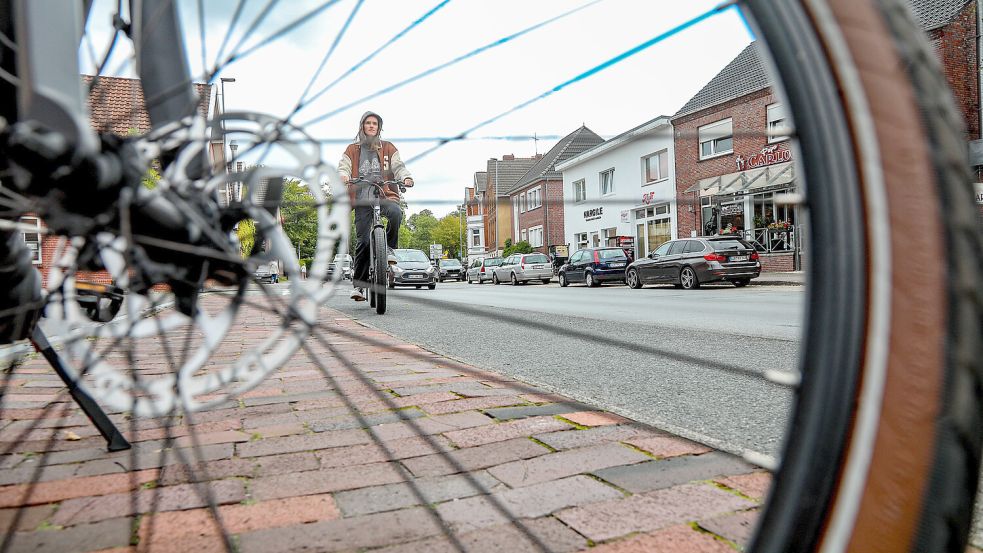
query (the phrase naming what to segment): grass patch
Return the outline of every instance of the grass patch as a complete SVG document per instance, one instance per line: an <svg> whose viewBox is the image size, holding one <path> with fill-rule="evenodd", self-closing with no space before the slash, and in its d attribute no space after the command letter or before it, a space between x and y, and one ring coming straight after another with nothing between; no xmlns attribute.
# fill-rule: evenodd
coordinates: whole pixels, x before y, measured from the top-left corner
<svg viewBox="0 0 983 553"><path fill-rule="evenodd" d="M627 497L631 496L634 494L628 490L607 481L600 477L593 474L585 473L583 475L601 483L618 491Z"/></svg>
<svg viewBox="0 0 983 553"><path fill-rule="evenodd" d="M535 438L530 436L528 439L533 442L545 448L550 452L555 452L559 451L555 448Z"/></svg>
<svg viewBox="0 0 983 553"><path fill-rule="evenodd" d="M721 490L736 496L743 499L756 503L760 503L760 501L747 495L740 491L734 488L728 486L719 482L712 480L706 480L702 483L707 483L716 487Z"/></svg>
<svg viewBox="0 0 983 553"><path fill-rule="evenodd" d="M256 441L261 440L263 436L261 434L257 432L253 432L250 436L250 441Z"/></svg>
<svg viewBox="0 0 983 553"><path fill-rule="evenodd" d="M65 527L53 524L48 520L43 521L37 526L36 531L52 531L61 530Z"/></svg>
<svg viewBox="0 0 983 553"><path fill-rule="evenodd" d="M156 480L151 480L140 485L140 489L145 490L154 489L158 487L160 483Z"/></svg>
<svg viewBox="0 0 983 553"><path fill-rule="evenodd" d="M691 522L687 524L697 532L709 536L719 542L723 543L737 551L743 551L743 548L738 544L724 537L710 531L700 526L698 522Z"/></svg>
<svg viewBox="0 0 983 553"><path fill-rule="evenodd" d="M592 427L582 425L564 417L560 415L554 415L554 418L561 421L571 425L577 430L586 430Z"/></svg>
<svg viewBox="0 0 983 553"><path fill-rule="evenodd" d="M621 442L618 442L623 446L638 452L642 454L655 460L662 460L664 459L651 453L645 450L633 445Z"/></svg>

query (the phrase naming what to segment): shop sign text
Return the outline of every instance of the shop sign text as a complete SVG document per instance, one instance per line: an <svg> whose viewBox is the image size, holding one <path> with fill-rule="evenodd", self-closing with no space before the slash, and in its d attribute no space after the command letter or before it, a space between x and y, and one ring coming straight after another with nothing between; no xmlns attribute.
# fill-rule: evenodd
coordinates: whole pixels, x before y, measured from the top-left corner
<svg viewBox="0 0 983 553"><path fill-rule="evenodd" d="M584 215L585 220L588 221L600 219L603 214L603 207L599 207L585 210Z"/></svg>
<svg viewBox="0 0 983 553"><path fill-rule="evenodd" d="M761 151L746 158L742 155L737 155L736 160L737 171L742 171L779 163L791 161L793 155L786 145L782 144L775 144L761 149Z"/></svg>

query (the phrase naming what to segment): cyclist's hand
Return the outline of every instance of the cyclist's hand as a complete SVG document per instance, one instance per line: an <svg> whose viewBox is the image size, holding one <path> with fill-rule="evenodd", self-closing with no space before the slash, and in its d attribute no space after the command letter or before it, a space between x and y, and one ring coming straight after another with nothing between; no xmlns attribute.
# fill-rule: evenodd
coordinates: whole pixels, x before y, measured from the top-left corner
<svg viewBox="0 0 983 553"><path fill-rule="evenodd" d="M411 178L405 178L403 182L403 186L409 188L409 187L413 187L414 183L413 179Z"/></svg>

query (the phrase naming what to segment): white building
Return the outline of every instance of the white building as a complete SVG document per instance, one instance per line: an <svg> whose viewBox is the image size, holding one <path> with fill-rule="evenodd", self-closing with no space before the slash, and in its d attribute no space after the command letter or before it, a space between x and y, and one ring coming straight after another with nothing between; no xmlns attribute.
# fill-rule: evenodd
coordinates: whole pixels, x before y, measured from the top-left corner
<svg viewBox="0 0 983 553"><path fill-rule="evenodd" d="M663 242L676 237L676 212L673 134L669 116L660 116L557 165L556 169L562 171L565 203L564 235L572 253L579 248L601 246L620 246L632 249L636 258L646 255Z"/></svg>
<svg viewBox="0 0 983 553"><path fill-rule="evenodd" d="M466 242L467 246L467 256L465 261L469 266L472 261L483 259L486 255L484 229L483 197L486 191L486 172L475 172L474 177L474 183L472 187L466 188L467 230Z"/></svg>

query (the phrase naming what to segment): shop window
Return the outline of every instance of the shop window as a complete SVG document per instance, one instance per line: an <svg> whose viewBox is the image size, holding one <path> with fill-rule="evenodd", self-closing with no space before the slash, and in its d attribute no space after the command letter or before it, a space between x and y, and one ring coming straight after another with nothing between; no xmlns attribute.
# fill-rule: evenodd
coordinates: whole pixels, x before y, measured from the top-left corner
<svg viewBox="0 0 983 553"><path fill-rule="evenodd" d="M786 135L778 135L779 132L788 127L788 118L784 106L779 103L768 105L766 110L768 137L768 142L772 143L786 140L790 137Z"/></svg>
<svg viewBox="0 0 983 553"><path fill-rule="evenodd" d="M604 245L608 247L613 247L617 246L617 228L609 228L607 229L603 229L604 240L605 244Z"/></svg>
<svg viewBox="0 0 983 553"><path fill-rule="evenodd" d="M643 158L644 182L647 184L668 178L668 150L661 151Z"/></svg>
<svg viewBox="0 0 983 553"><path fill-rule="evenodd" d="M586 232L584 233L578 233L574 235L574 240L576 243L578 249L582 249L587 247L588 243L588 236Z"/></svg>
<svg viewBox="0 0 983 553"><path fill-rule="evenodd" d="M604 171L599 174L600 188L600 193L602 197L614 193L614 182L613 178L614 172L614 168Z"/></svg>
<svg viewBox="0 0 983 553"><path fill-rule="evenodd" d="M732 119L727 119L699 127L698 132L699 139L700 159L705 159L733 152L733 136Z"/></svg>
<svg viewBox="0 0 983 553"><path fill-rule="evenodd" d="M41 236L40 219L36 217L21 217L20 222L33 228L29 230L26 229L22 231L24 240L31 254L31 260L33 264L39 265L42 261Z"/></svg>
<svg viewBox="0 0 983 553"><path fill-rule="evenodd" d="M578 203L582 202L586 200L586 184L585 180L581 179L573 183L574 194L575 202Z"/></svg>

